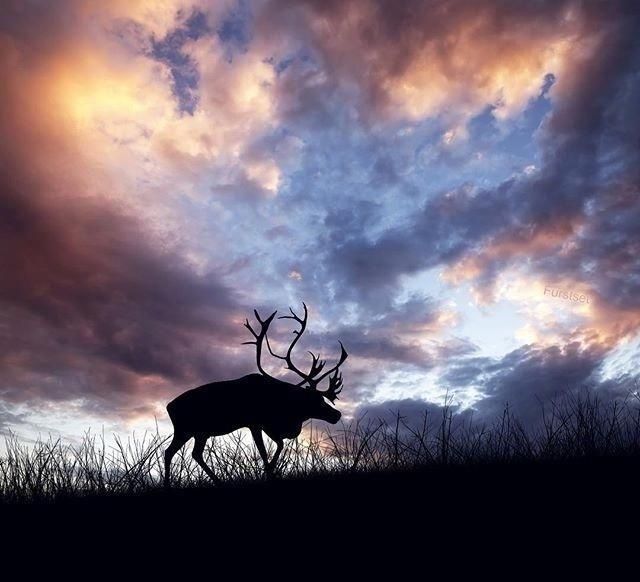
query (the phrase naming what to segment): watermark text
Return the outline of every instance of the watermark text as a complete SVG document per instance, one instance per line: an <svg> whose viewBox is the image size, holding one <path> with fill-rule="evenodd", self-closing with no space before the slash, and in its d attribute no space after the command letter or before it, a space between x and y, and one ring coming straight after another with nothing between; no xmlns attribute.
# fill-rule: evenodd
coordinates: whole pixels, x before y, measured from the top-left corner
<svg viewBox="0 0 640 582"><path fill-rule="evenodd" d="M591 303L591 298L587 295L582 293L578 293L570 290L565 290L555 287L551 287L545 286L544 295L569 301L577 303L584 303L588 304Z"/></svg>

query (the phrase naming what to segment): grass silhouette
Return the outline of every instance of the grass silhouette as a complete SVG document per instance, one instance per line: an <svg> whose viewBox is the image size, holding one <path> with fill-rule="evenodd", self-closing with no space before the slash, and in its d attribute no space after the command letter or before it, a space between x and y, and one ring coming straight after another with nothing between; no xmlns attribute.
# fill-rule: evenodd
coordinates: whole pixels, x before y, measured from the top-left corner
<svg viewBox="0 0 640 582"><path fill-rule="evenodd" d="M640 520L635 491L640 475L640 404L634 397L620 403L602 401L587 393L547 405L537 427L525 427L508 411L487 427L452 413L449 407L413 422L398 415L390 420L364 419L333 427L332 433L315 424L306 428L305 438L288 442L278 466L278 478L268 479L250 436L238 433L211 442L205 455L223 482L215 486L184 449L174 460L171 490L162 486L163 450L170 438L157 434L121 440L109 447L101 437L88 434L77 447L51 439L27 446L11 435L0 463L0 541L8 563L23 554L24 569L40 564L48 570L64 556L65 569L87 561L85 572L102 571L110 565L119 572L136 562L146 578L154 566L163 578L174 567L180 577L231 572L245 577L281 574L283 570L333 576L350 568L377 576L389 566L399 578L433 570L434 561L449 572L493 560L500 570L515 562L529 571L548 562L566 561L572 573L579 562L591 569L595 556L614 556L606 564L626 563L618 556L635 556L635 536L624 535Z"/></svg>
<svg viewBox="0 0 640 582"><path fill-rule="evenodd" d="M365 418L342 424L328 431L310 423L304 438L288 442L277 467L278 483L329 478L335 480L356 476L401 474L483 466L502 467L529 465L572 465L606 459L622 459L630 463L640 459L640 403L634 396L622 401L602 401L589 392L549 403L542 409L538 426L527 428L506 408L500 418L490 425L481 425L465 417L457 417L447 405L437 414L425 412L420 422L409 423L397 413L393 421ZM87 433L79 445L66 444L59 440L40 440L30 445L22 444L14 434L6 437L6 452L0 460L0 502L6 505L29 502L46 502L79 497L126 496L161 490L164 449L170 439L157 433L126 439L116 438L115 445L107 446L104 438ZM260 458L248 436L240 432L208 442L206 458L222 481L222 488L266 483ZM172 469L172 482L177 490L216 489L185 448L176 456Z"/></svg>

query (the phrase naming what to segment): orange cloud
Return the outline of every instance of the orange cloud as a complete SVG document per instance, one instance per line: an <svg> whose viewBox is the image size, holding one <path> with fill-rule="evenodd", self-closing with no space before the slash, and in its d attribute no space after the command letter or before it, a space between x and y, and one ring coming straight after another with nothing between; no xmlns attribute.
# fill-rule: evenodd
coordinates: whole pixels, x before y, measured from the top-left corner
<svg viewBox="0 0 640 582"><path fill-rule="evenodd" d="M375 116L411 122L434 116L445 116L456 127L491 105L497 119L511 118L523 110L530 99L538 96L546 74L562 76L573 41L583 25L579 13L567 2L528 7L520 4L455 0L438 5L427 3L376 2L372 0L354 0L342 2L292 2L284 0L275 3L283 12L269 8L264 18L264 29L278 28L277 19L291 23L294 18L319 50L325 65L347 87L357 86L361 97Z"/></svg>
<svg viewBox="0 0 640 582"><path fill-rule="evenodd" d="M153 221L180 227L180 217L175 216L174 192L195 196L211 195L211 188L202 188L203 182L220 185L225 191L248 183L257 194L276 195L281 174L277 160L252 147L253 142L277 123L273 98L273 69L266 61L268 54L263 46L239 55L230 64L220 41L215 35L184 44L183 51L192 60L200 76L200 103L193 117L179 112L168 66L153 59L146 46L152 37L158 40L188 17L193 9L201 8L214 29L232 3L185 2L178 0L157 3L146 1L119 1L102 5L79 1L65 4L71 26L63 33L56 30L54 43L45 51L34 53L17 37L2 37L4 68L16 111L22 111L22 119L10 120L22 142L39 141L29 156L38 164L38 150L51 138L59 162L52 165L47 157L43 162L45 172L59 167L83 181L86 191L115 198ZM135 23L135 43L123 41L122 34L113 33L124 23Z"/></svg>
<svg viewBox="0 0 640 582"><path fill-rule="evenodd" d="M459 261L445 268L442 274L442 279L447 283L456 285L464 282L480 279L491 264L504 261L509 261L519 256L523 257L534 258L547 255L554 252L560 252L570 241L573 234L578 231L583 222L583 218L576 218L572 220L558 220L547 223L534 230L529 229L497 235L485 244L476 252L464 255ZM493 290L490 285L480 295L486 302L491 302Z"/></svg>

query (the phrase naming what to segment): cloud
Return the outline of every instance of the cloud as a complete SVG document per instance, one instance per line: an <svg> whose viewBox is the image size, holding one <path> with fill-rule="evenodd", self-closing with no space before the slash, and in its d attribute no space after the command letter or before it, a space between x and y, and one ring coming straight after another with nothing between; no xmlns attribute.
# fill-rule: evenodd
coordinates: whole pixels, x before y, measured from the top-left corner
<svg viewBox="0 0 640 582"><path fill-rule="evenodd" d="M500 358L472 358L453 363L441 379L450 388L473 385L479 386L484 396L475 403L476 417L482 421L490 421L500 415L506 407L528 426L540 419L542 407L569 394L576 394L599 387L598 371L607 350L595 345L585 347L576 341L565 345L542 347L534 345L525 345ZM627 396L619 391L615 395L619 397Z"/></svg>
<svg viewBox="0 0 640 582"><path fill-rule="evenodd" d="M8 409L4 404L0 403L0 435L7 436L12 431L16 425L20 425L27 422L28 415L25 413L17 413Z"/></svg>
<svg viewBox="0 0 640 582"><path fill-rule="evenodd" d="M0 330L1 394L7 404L78 401L87 409L125 416L152 412L157 402L193 384L251 371L251 354L237 348L242 338L240 314L244 312L236 294L214 270L193 260L189 248L178 239L163 235L163 225L134 198L144 193L131 186L139 179L125 158L146 153L147 130L154 116L161 127L164 119L175 119L174 98L162 67L139 55L124 63L121 53L105 54L105 45L87 42L81 29L70 28L63 35L53 10L29 15L43 24L38 41L31 38L34 20L26 21L18 11L0 40L4 48L0 62L4 85L0 121L0 192L0 269L2 273ZM66 3L60 7L82 21L79 3ZM50 50L33 52L38 42Z"/></svg>
<svg viewBox="0 0 640 582"><path fill-rule="evenodd" d="M116 407L133 400L154 399L185 384L236 372L239 362L230 363L224 353L240 341L237 304L234 294L214 273L197 274L177 249L159 247L136 218L121 212L107 202L93 199L77 200L43 195L46 184L16 183L15 173L11 183L4 181L0 223L3 245L0 254L0 271L4 273L0 299L2 306L2 394L6 400L93 398L103 400L104 407Z"/></svg>
<svg viewBox="0 0 640 582"><path fill-rule="evenodd" d="M369 403L363 404L356 409L355 417L361 421L365 420L384 421L393 431L399 421L398 429L401 433L405 431L407 427L414 430L422 426L426 418L428 425L433 428L439 426L443 419L445 414L452 414L456 416L456 422L466 419L470 416L470 412L462 412L459 406L454 404L447 406L437 404L418 399L389 400L381 403Z"/></svg>
<svg viewBox="0 0 640 582"><path fill-rule="evenodd" d="M498 274L527 256L529 271L550 279L554 276L584 284L623 308L632 308L637 297L635 277L618 278L617 273L637 271L634 257L625 241L637 239L632 215L637 212L636 149L630 144L635 125L627 131L616 125L624 117L620 107L625 107L632 124L637 122L630 100L637 84L632 83L639 58L631 46L638 29L637 19L622 19L628 5L619 2L609 16L602 15L596 5L588 5L580 17L585 36L575 39L566 54L567 67L550 91L553 107L539 133L542 161L540 170L513 176L492 189L467 184L435 195L426 201L421 210L405 224L394 226L372 241L369 237L352 237L329 252L328 261L337 283L351 297L380 305L397 291L400 277L437 267L447 267L451 283L469 279L490 296ZM617 283L626 291L622 295L611 290ZM615 150L614 162L607 155ZM598 146L607 142L606 152Z"/></svg>
<svg viewBox="0 0 640 582"><path fill-rule="evenodd" d="M416 120L435 115L446 115L454 128L490 105L494 106L494 116L501 118L513 117L525 108L529 100L538 94L543 77L548 73L560 74L564 69L565 55L574 36L580 33L582 22L578 4L572 1L556 2L475 2L467 0L452 0L442 3L412 1L399 3L390 1L356 0L329 2L280 0L269 4L262 15L261 26L268 30L284 28L289 37L308 48L320 64L325 77L316 77L315 86L332 85L353 96L360 102L362 115L393 119ZM314 99L313 82L304 84L304 102L312 103Z"/></svg>
<svg viewBox="0 0 640 582"><path fill-rule="evenodd" d="M203 196L200 187L203 183L211 184L208 191L220 195L247 194L251 197L272 196L277 193L281 172L274 155L265 148L254 147L254 143L273 129L277 120L274 101L274 69L266 60L267 55L258 48L234 56L232 60L228 59L223 41L217 36L205 35L199 38L185 43L182 50L192 62L199 79L197 91L198 106L190 116L176 116L163 125L154 124L155 130L153 147L160 160L173 167L178 182L189 176L191 185L190 193L194 196Z"/></svg>
<svg viewBox="0 0 640 582"><path fill-rule="evenodd" d="M154 403L197 381L236 376L253 368L251 353L234 347L242 338L241 318L249 304L280 305L305 299L320 319L308 345L333 355L339 337L350 349L348 406L373 396L391 373L424 376L438 374L458 390L472 385L487 398L476 405L489 413L507 399L527 412L538 381L553 395L565 386L597 381L598 362L640 327L638 263L638 87L637 10L632 2L522 1L375 2L371 0L236 3L195 1L67 2L9 6L0 24L0 72L4 81L0 107L0 227L2 391L8 403L81 400L86 410L147 414ZM517 336L527 344L501 358L484 358L481 346L457 332L465 309L404 288L431 269L452 287L470 286L473 300L483 308L498 302L507 279L513 284L511 298L524 322ZM589 308L572 309L562 316L526 293L548 284L579 290L595 298Z"/></svg>
<svg viewBox="0 0 640 582"><path fill-rule="evenodd" d="M444 377L466 387L474 383L487 398L476 405L487 415L498 412L508 400L529 419L538 406L533 394L546 398L597 381L599 366L612 348L639 331L637 260L638 160L637 70L640 57L635 41L640 25L631 2L611 2L606 10L601 3L477 3L449 2L439 11L427 3L388 4L366 2L302 3L285 22L310 33L317 63L312 66L289 65L284 73L316 79L304 85L297 108L288 112L292 119L315 112L323 120L327 109L316 97L338 93L363 109L368 122L393 128L398 121L447 115L450 107L463 125L486 106L497 107L493 115L502 120L518 114L544 89L551 107L536 135L539 160L494 186L466 183L434 193L425 188L425 201L417 212L380 230L380 214L362 213L363 207L336 213L340 219L326 222L327 229L321 236L324 268L315 277L343 301L358 305L362 313L386 313L407 277L440 268L451 285L470 283L477 302L489 305L496 300L499 283L510 273L531 288L553 284L591 294L594 304L557 321L557 311L541 310L542 302L520 302L529 323L529 337L533 342L496 361L462 357L460 366L450 361ZM522 53L515 50L514 61L486 59L485 42L497 51L521 43ZM451 42L450 51L441 50L426 67L422 59L434 44ZM473 72L447 67L457 58L466 59ZM502 100L496 99L494 81L504 72ZM443 85L450 99L440 101L433 96ZM550 58L536 41L557 49ZM447 72L446 84L435 74L442 65ZM430 73L421 80L413 74L414 67ZM425 100L416 104L410 98L425 91ZM532 74L530 84L520 73ZM397 83L408 90L394 92ZM430 94L427 80L436 87Z"/></svg>

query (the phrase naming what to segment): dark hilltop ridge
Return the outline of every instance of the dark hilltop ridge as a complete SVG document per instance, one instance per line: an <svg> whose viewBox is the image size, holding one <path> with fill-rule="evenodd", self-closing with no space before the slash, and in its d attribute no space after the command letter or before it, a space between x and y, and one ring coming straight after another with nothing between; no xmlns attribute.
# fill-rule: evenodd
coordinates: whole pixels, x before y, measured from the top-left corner
<svg viewBox="0 0 640 582"><path fill-rule="evenodd" d="M525 540L553 551L575 544L615 543L622 553L632 540L621 533L634 527L640 517L636 492L640 481L640 429L635 401L620 406L580 397L558 405L537 431L526 431L507 413L494 425L477 429L448 412L417 427L403 424L403 420L345 424L341 432L313 434L286 446L275 475L266 476L251 441L238 437L234 442L213 440L205 454L222 479L214 485L186 453L177 454L172 488L162 488L162 451L168 439L152 440L137 448L139 458L129 460L128 470L114 457L91 457L100 446L95 442L76 461L73 486L64 487L63 457L69 459L70 451L60 451L60 443L41 443L40 450L22 448L14 441L2 463L3 495L0 510L5 548L35 532L57 532L53 542L78 538L79 532L88 532L82 542L136 537L136 544L164 547L168 540L185 548L192 542L200 547L236 550L240 547L262 552L269 548L303 544L327 553L352 552L357 547L379 547L395 555L413 549L451 552L453 547L487 547L497 544L523 552ZM103 459L100 471L93 465Z"/></svg>
<svg viewBox="0 0 640 582"><path fill-rule="evenodd" d="M159 489L128 495L72 497L50 502L5 505L1 510L5 551L28 540L30 551L40 545L80 548L84 560L88 552L102 555L103 549L137 556L144 563L149 556L168 551L167 560L179 552L178 561L186 558L193 568L208 570L208 566L191 556L206 556L209 563L241 570L277 573L284 563L310 568L329 576L341 564L350 563L362 572L386 568L426 568L431 560L438 562L430 568L476 568L479 559L503 563L508 557L519 562L537 557L531 568L560 560L571 563L579 557L583 567L613 550L616 555L636 556L634 531L640 515L636 499L640 474L638 458L604 457L565 461L486 463L463 465L436 465L421 469L342 474L321 474L311 477L253 481L195 488L165 490Z"/></svg>

